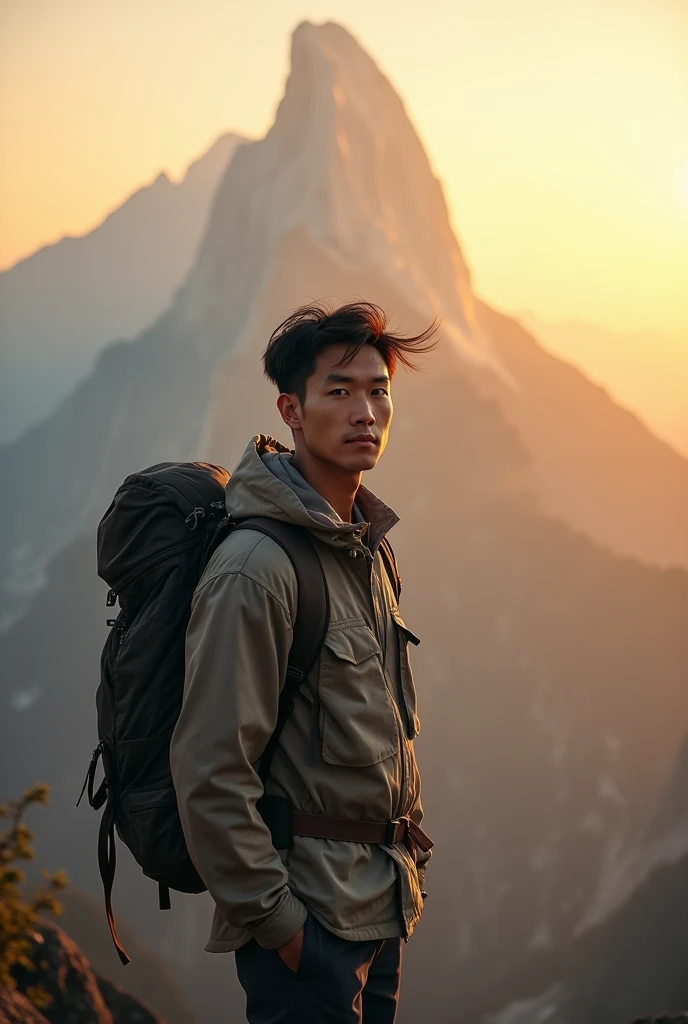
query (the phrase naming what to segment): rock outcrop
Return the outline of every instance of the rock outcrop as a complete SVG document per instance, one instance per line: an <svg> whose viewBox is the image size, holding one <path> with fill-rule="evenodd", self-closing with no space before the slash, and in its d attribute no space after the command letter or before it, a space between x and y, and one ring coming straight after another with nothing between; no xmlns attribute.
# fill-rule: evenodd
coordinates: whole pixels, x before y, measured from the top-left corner
<svg viewBox="0 0 688 1024"><path fill-rule="evenodd" d="M84 954L66 933L52 923L41 922L28 955L36 969L16 968L14 974L18 989L18 995L8 994L8 1008L4 1010L10 1021L13 1003L19 1005L25 993L33 987L40 987L47 995L49 1000L36 1016L22 1020L22 1024L41 1024L45 1020L52 1024L164 1024L161 1018L139 1001L109 981L97 978Z"/></svg>
<svg viewBox="0 0 688 1024"><path fill-rule="evenodd" d="M0 986L0 1024L47 1024L47 1019L22 993L4 986Z"/></svg>

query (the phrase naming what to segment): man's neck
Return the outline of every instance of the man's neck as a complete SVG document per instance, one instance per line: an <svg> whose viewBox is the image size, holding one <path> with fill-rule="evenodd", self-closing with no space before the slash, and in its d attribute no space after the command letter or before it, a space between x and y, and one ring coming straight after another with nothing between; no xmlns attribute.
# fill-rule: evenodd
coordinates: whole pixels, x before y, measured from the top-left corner
<svg viewBox="0 0 688 1024"><path fill-rule="evenodd" d="M294 455L292 464L304 478L330 505L344 522L351 522L353 518L353 506L361 480L362 472L348 473L329 463L315 457L309 452L303 453L299 452Z"/></svg>

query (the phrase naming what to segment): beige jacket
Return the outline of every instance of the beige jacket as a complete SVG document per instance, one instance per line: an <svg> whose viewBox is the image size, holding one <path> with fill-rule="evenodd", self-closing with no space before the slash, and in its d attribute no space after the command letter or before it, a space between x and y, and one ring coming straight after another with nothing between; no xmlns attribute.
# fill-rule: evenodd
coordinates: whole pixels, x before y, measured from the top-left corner
<svg viewBox="0 0 688 1024"><path fill-rule="evenodd" d="M215 902L216 910L207 951L232 951L252 937L267 949L284 944L301 928L309 911L338 937L363 940L411 934L421 915L424 868L429 855L419 852L416 866L405 847L295 837L292 850L277 852L255 805L264 791L255 768L276 723L279 693L285 678L297 600L295 576L288 557L270 537L246 529L228 537L213 555L194 595L187 637L185 699L171 745L171 768L190 855ZM412 744L418 730L415 690L408 657L408 640L418 641L404 625L377 549L383 536L397 521L396 515L363 485L355 499L359 523L345 523L293 467L288 449L261 434L250 442L227 486L227 507L234 517L267 516L307 527L313 539L327 580L331 609L329 629L319 662L301 688L275 754L266 791L288 797L295 809L346 818L384 821L404 814L421 823L420 782Z"/></svg>

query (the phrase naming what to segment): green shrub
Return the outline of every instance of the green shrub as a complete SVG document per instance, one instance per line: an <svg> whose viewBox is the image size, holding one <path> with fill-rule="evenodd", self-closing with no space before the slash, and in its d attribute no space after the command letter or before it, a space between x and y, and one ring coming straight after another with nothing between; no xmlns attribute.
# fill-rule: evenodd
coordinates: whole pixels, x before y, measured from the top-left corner
<svg viewBox="0 0 688 1024"><path fill-rule="evenodd" d="M43 870L43 884L35 888L28 900L22 894L21 888L26 875L16 864L33 859L33 834L23 820L29 806L47 804L49 797L49 786L38 783L17 800L11 800L5 805L0 805L0 818L7 822L7 829L0 833L0 986L16 987L12 969L19 966L31 971L40 966L32 962L30 954L37 936L36 928L39 912L60 914L62 909L55 894L67 884L66 874L61 871L51 874ZM51 1000L41 985L27 989L25 995L38 1008L46 1006Z"/></svg>

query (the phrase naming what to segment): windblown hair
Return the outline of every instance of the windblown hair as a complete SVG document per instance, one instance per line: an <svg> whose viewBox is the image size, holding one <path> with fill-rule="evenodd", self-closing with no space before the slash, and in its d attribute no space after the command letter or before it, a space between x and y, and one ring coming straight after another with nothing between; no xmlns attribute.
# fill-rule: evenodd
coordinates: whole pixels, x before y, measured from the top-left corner
<svg viewBox="0 0 688 1024"><path fill-rule="evenodd" d="M436 320L421 334L413 336L394 333L389 328L386 314L379 306L368 302L355 302L332 309L320 304L305 306L298 309L279 325L272 334L263 356L265 374L278 388L281 393L296 393L303 403L305 399L306 382L314 371L316 359L322 350L334 344L348 345L341 362L345 364L353 358L363 345L371 345L379 351L392 377L399 362L409 369L417 369L413 356L429 351L438 343L434 336L438 326Z"/></svg>

